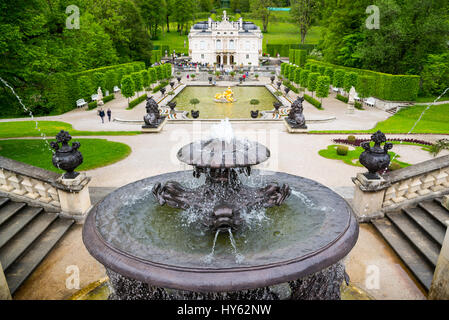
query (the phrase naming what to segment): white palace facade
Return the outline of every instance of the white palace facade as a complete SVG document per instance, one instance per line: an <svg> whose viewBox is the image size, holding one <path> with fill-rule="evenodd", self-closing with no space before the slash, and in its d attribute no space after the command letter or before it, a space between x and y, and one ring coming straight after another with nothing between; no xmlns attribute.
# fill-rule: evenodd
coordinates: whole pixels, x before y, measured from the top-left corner
<svg viewBox="0 0 449 320"><path fill-rule="evenodd" d="M243 21L241 17L238 21L230 21L224 10L222 21L213 21L210 17L207 21L199 22L192 26L189 35L189 54L193 62L198 63L231 65L234 64L248 66L246 65L259 66L259 58L262 54L262 46L263 36L260 28L251 22Z"/></svg>

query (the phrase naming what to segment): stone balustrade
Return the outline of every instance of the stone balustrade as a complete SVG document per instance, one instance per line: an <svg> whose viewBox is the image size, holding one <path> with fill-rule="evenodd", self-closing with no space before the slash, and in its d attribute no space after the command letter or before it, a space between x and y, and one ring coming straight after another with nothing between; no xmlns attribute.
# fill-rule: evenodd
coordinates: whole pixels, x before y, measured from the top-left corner
<svg viewBox="0 0 449 320"><path fill-rule="evenodd" d="M81 173L76 179L69 180L63 179L60 174L29 165L8 158L0 157L0 192L15 200L25 202L45 208L46 211L53 212L57 212L64 216L72 217L77 220L82 220L90 207L90 199L88 189L88 185L90 178Z"/></svg>
<svg viewBox="0 0 449 320"><path fill-rule="evenodd" d="M355 190L353 206L356 213L360 221L369 221L369 220L383 217L385 212L393 211L399 208L419 202L428 199L444 195L449 193L449 156L443 156L408 167L387 173L379 180L369 180L363 174L359 174L352 180L356 186Z"/></svg>

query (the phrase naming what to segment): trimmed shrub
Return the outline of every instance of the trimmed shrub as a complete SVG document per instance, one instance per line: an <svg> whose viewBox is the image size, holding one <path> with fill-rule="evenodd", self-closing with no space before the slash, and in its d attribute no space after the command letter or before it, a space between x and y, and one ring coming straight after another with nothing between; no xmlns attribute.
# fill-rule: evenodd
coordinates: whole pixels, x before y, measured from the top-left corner
<svg viewBox="0 0 449 320"><path fill-rule="evenodd" d="M341 101L345 103L348 103L349 99L349 98L344 96L340 94L337 94L336 98Z"/></svg>
<svg viewBox="0 0 449 320"><path fill-rule="evenodd" d="M316 93L318 98L325 98L329 96L329 89L330 81L329 77L325 76L319 76L317 80L317 86Z"/></svg>
<svg viewBox="0 0 449 320"><path fill-rule="evenodd" d="M356 139L357 138L353 135L349 135L347 138L348 142L353 143L355 143Z"/></svg>
<svg viewBox="0 0 449 320"><path fill-rule="evenodd" d="M303 67L305 65L307 57L307 50L303 50L299 49L299 50L297 49L295 53L295 64L299 66L299 67Z"/></svg>
<svg viewBox="0 0 449 320"><path fill-rule="evenodd" d="M139 104L147 99L147 94L145 94L129 102L127 110L128 109L132 109Z"/></svg>
<svg viewBox="0 0 449 320"><path fill-rule="evenodd" d="M148 70L146 70L144 69L139 72L141 76L142 81L142 85L144 89L148 87L150 84L149 79L149 75Z"/></svg>
<svg viewBox="0 0 449 320"><path fill-rule="evenodd" d="M114 94L109 94L111 95L106 96L103 98L103 102L106 103L114 99L115 98Z"/></svg>
<svg viewBox="0 0 449 320"><path fill-rule="evenodd" d="M344 84L345 75L345 71L341 69L336 69L334 73L334 77L333 86L337 88L343 88Z"/></svg>
<svg viewBox="0 0 449 320"><path fill-rule="evenodd" d="M135 91L134 81L130 75L127 75L123 77L121 85L121 92L124 97L128 98L128 102L129 102L129 98L133 96Z"/></svg>
<svg viewBox="0 0 449 320"><path fill-rule="evenodd" d="M324 75L329 77L330 81L330 84L333 84L334 70L333 68L327 67L325 70Z"/></svg>
<svg viewBox="0 0 449 320"><path fill-rule="evenodd" d="M295 68L295 66L291 65L289 69L289 73L288 78L290 81L294 81L295 77L296 66Z"/></svg>
<svg viewBox="0 0 449 320"><path fill-rule="evenodd" d="M154 69L153 67L148 69L149 75L149 80L150 84L156 83L157 81L157 76L155 68Z"/></svg>
<svg viewBox="0 0 449 320"><path fill-rule="evenodd" d="M281 63L281 70L280 74L283 75L285 75L285 69L288 64L286 63Z"/></svg>
<svg viewBox="0 0 449 320"><path fill-rule="evenodd" d="M304 94L304 99L308 102L310 103L318 109L322 110L321 102L306 94Z"/></svg>
<svg viewBox="0 0 449 320"><path fill-rule="evenodd" d="M318 71L318 65L316 64L311 64L310 67L310 71L313 73L317 73Z"/></svg>
<svg viewBox="0 0 449 320"><path fill-rule="evenodd" d="M369 95L384 100L395 101L415 101L418 95L420 78L419 76L411 75L394 75L377 72L369 70L359 69L333 65L325 62L309 59L308 63L312 64L312 63L340 69L345 72L353 72L360 76L369 76L373 78L372 82L376 85L371 86L372 93ZM337 71L335 71L334 78L334 86L341 88L345 85L339 85L336 84ZM355 84L357 84L356 80Z"/></svg>
<svg viewBox="0 0 449 320"><path fill-rule="evenodd" d="M303 87L307 87L308 83L308 79L310 72L310 71L306 69L302 69L301 73L300 74L300 85Z"/></svg>
<svg viewBox="0 0 449 320"><path fill-rule="evenodd" d="M357 73L353 72L350 72L345 74L344 83L344 87L343 87L346 92L349 92L351 88L352 87L357 85L357 77L358 77Z"/></svg>
<svg viewBox="0 0 449 320"><path fill-rule="evenodd" d="M362 105L363 104L357 101L354 102L354 107L359 110L365 110Z"/></svg>
<svg viewBox="0 0 449 320"><path fill-rule="evenodd" d="M88 104L88 110L91 110L97 108L97 101L93 101L89 103Z"/></svg>
<svg viewBox="0 0 449 320"><path fill-rule="evenodd" d="M337 154L341 156L346 156L348 153L348 148L347 146L343 146L339 145L336 150Z"/></svg>
<svg viewBox="0 0 449 320"><path fill-rule="evenodd" d="M296 68L295 71L295 76L293 81L297 84L299 85L300 84L301 74L302 69L300 68Z"/></svg>
<svg viewBox="0 0 449 320"><path fill-rule="evenodd" d="M134 83L134 89L137 93L138 92L143 90L143 85L142 76L140 72L135 72L131 74L132 79Z"/></svg>
<svg viewBox="0 0 449 320"><path fill-rule="evenodd" d="M316 72L313 72L309 74L307 85L307 89L313 93L317 88L317 84L318 78L320 75L320 74Z"/></svg>
<svg viewBox="0 0 449 320"><path fill-rule="evenodd" d="M162 65L159 65L155 67L156 74L157 78L157 80L163 80L165 76L164 73L164 71Z"/></svg>
<svg viewBox="0 0 449 320"><path fill-rule="evenodd" d="M326 74L325 73L326 67L324 66L318 66L317 71L318 69L318 74L319 72L322 76Z"/></svg>
<svg viewBox="0 0 449 320"><path fill-rule="evenodd" d="M120 82L117 82L117 75L116 77L117 72L113 70L108 70L105 74L104 81L105 79L104 88L106 90L112 92L115 85L116 85Z"/></svg>

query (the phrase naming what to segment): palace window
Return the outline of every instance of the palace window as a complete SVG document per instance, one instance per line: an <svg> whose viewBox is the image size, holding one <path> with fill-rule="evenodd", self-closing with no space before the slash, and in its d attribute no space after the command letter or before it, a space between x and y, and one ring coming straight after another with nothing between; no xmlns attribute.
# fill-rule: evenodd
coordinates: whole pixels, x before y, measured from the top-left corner
<svg viewBox="0 0 449 320"><path fill-rule="evenodd" d="M229 49L235 49L235 45L234 40L230 40L229 43Z"/></svg>
<svg viewBox="0 0 449 320"><path fill-rule="evenodd" d="M222 49L222 45L221 40L217 40L216 43L216 49Z"/></svg>

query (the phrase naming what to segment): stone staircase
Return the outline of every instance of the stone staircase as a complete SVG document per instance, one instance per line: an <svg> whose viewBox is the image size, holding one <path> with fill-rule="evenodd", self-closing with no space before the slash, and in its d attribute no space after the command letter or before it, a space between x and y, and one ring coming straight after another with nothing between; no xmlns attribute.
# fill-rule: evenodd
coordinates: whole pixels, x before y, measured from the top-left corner
<svg viewBox="0 0 449 320"><path fill-rule="evenodd" d="M30 206L26 203L13 201L9 197L0 196L0 259L11 294L15 292L26 279L30 276L33 271L70 228L74 224L74 220L61 218L55 213L51 213L45 212L43 208Z"/></svg>
<svg viewBox="0 0 449 320"><path fill-rule="evenodd" d="M404 263L424 289L429 290L431 285L436 265L446 231L446 226L444 222L449 219L449 211L442 206L442 198L434 198L436 199L423 201L412 207L406 207L397 211L386 213L385 218L373 220L371 222Z"/></svg>

